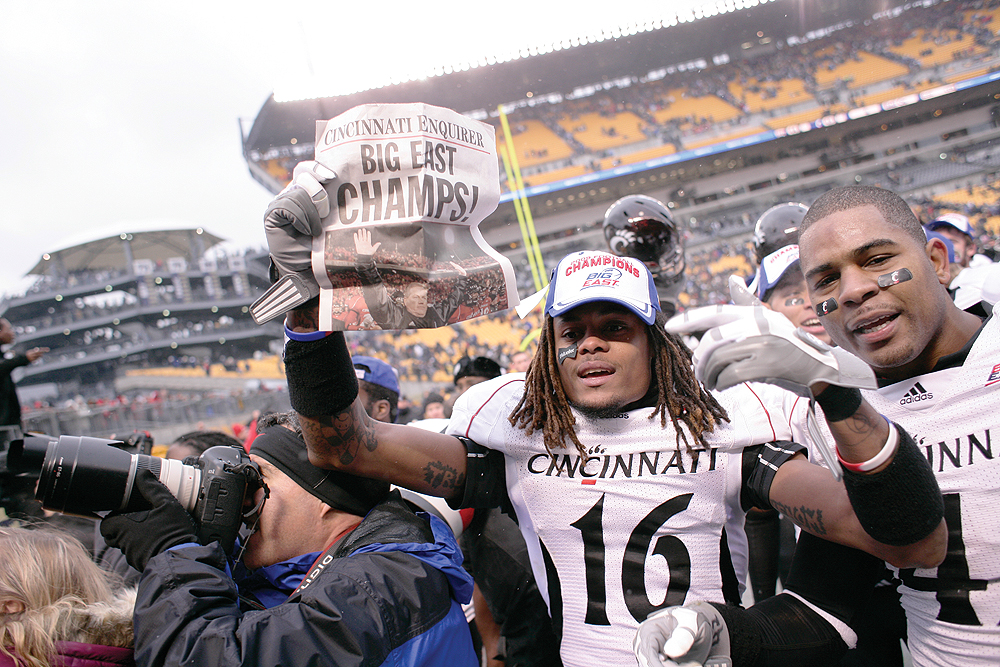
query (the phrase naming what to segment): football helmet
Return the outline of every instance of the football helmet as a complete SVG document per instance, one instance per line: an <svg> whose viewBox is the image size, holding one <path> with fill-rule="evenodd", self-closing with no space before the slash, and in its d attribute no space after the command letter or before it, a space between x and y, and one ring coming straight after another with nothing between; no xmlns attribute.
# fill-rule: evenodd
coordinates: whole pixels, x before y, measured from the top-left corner
<svg viewBox="0 0 1000 667"><path fill-rule="evenodd" d="M644 195L630 195L621 198L612 204L606 212L603 224L603 231L611 253L616 255L640 260L648 267L653 276L661 301L675 301L684 277L685 261L683 237L668 208L658 200Z"/></svg>
<svg viewBox="0 0 1000 667"><path fill-rule="evenodd" d="M795 202L786 202L771 207L762 214L756 223L753 241L756 261L758 266L764 258L786 245L797 244L798 230L809 208L803 204Z"/></svg>

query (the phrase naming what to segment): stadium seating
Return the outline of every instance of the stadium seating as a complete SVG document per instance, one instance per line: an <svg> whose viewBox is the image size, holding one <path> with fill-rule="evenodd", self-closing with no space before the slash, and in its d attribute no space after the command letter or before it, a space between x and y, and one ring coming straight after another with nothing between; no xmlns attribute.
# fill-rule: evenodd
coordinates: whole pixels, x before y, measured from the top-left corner
<svg viewBox="0 0 1000 667"><path fill-rule="evenodd" d="M977 45L971 36L947 30L940 32L922 29L916 31L913 36L903 41L900 46L892 48L896 53L917 60L923 69L929 69L935 66L951 62L958 57L976 55L985 51L985 47ZM935 38L943 43L936 43Z"/></svg>
<svg viewBox="0 0 1000 667"><path fill-rule="evenodd" d="M699 140L695 136L694 141L685 141L684 145L686 149L693 149L705 146L724 142L758 133L764 131L764 127L757 125L745 127L735 132L730 133Z"/></svg>
<svg viewBox="0 0 1000 667"><path fill-rule="evenodd" d="M567 158L573 155L573 149L554 132L545 125L542 121L533 119L511 121L512 141L515 148L518 163L521 168ZM497 138L499 143L503 143L503 133L498 131Z"/></svg>
<svg viewBox="0 0 1000 667"><path fill-rule="evenodd" d="M708 95L697 97L692 95L685 89L672 89L660 99L666 105L654 112L653 116L658 123L665 124L673 120L681 121L681 127L697 124L698 119L707 119L715 123L723 123L728 122L740 116L742 112L734 106L714 95Z"/></svg>
<svg viewBox="0 0 1000 667"><path fill-rule="evenodd" d="M815 74L816 83L819 88L828 88L840 81L844 81L848 88L855 89L904 75L908 74L908 68L901 64L882 57L861 51L854 54L853 58L832 68L822 67L818 68Z"/></svg>
<svg viewBox="0 0 1000 667"><path fill-rule="evenodd" d="M645 122L632 112L627 112L602 114L598 112L590 112L565 116L559 119L559 125L588 149L595 151L601 151L640 141L646 138L641 128Z"/></svg>
<svg viewBox="0 0 1000 667"><path fill-rule="evenodd" d="M790 79L773 82L763 82L750 78L744 86L734 81L729 84L730 91L735 99L743 101L751 113L759 113L781 108L808 101L814 98L805 89L805 83L800 79Z"/></svg>

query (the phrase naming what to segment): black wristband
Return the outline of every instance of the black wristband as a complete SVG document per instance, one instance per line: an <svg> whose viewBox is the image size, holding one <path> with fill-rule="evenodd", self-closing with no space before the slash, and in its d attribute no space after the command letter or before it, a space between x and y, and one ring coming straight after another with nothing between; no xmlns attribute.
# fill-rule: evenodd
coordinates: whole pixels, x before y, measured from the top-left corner
<svg viewBox="0 0 1000 667"><path fill-rule="evenodd" d="M886 468L876 473L854 472L844 467L844 481L848 496L858 519L865 530L871 537L885 544L896 546L912 544L928 536L940 524L944 511L943 499L935 477L925 457L920 452L912 438L905 430L894 424L900 436L900 443L892 460Z"/></svg>
<svg viewBox="0 0 1000 667"><path fill-rule="evenodd" d="M825 417L828 422L842 421L852 416L858 409L863 401L860 389L843 387L836 385L830 385L814 399L822 409Z"/></svg>
<svg viewBox="0 0 1000 667"><path fill-rule="evenodd" d="M343 332L334 332L320 340L305 342L290 340L286 343L284 359L291 406L298 413L307 417L316 417L339 414L351 405L358 394L359 385Z"/></svg>

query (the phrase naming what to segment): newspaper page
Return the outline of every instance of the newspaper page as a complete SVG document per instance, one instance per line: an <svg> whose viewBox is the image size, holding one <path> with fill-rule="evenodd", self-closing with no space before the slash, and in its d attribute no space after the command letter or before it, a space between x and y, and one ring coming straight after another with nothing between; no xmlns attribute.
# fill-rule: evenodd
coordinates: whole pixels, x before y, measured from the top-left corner
<svg viewBox="0 0 1000 667"><path fill-rule="evenodd" d="M497 207L500 195L498 158L493 127L447 109L424 104L372 104L355 107L331 120L317 122L316 160L334 170L339 177L327 185L332 211L323 221L324 233L315 239L312 254L313 269L320 286L320 329L325 330L387 329L392 330L438 327L514 307L519 302L511 262L488 245L477 225Z"/></svg>

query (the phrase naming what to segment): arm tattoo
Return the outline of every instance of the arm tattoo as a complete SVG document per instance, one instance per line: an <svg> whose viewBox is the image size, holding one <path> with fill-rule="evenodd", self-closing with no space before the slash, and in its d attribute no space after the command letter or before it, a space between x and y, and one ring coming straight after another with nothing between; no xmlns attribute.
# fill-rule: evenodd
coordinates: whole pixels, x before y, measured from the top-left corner
<svg viewBox="0 0 1000 667"><path fill-rule="evenodd" d="M858 412L844 422L849 431L862 437L866 437L876 430L879 425L883 420L879 417L874 419L869 415Z"/></svg>
<svg viewBox="0 0 1000 667"><path fill-rule="evenodd" d="M454 468L445 464L440 461L429 461L424 468L424 480L431 486L436 489L447 489L452 490L457 489L463 486L465 482L465 474L459 472Z"/></svg>
<svg viewBox="0 0 1000 667"><path fill-rule="evenodd" d="M822 509L813 508L802 505L796 508L791 507L777 501L771 500L771 506L789 518L795 523L804 529L818 536L824 536L828 532L825 526Z"/></svg>
<svg viewBox="0 0 1000 667"><path fill-rule="evenodd" d="M374 452L378 445L374 422L367 415L357 401L348 409L336 415L325 416L300 420L307 445L323 458L335 458L344 466L351 466L362 447L369 452Z"/></svg>
<svg viewBox="0 0 1000 667"><path fill-rule="evenodd" d="M292 331L317 331L319 327L318 317L319 313L318 304L318 297L297 308L290 311L287 316L288 326Z"/></svg>

